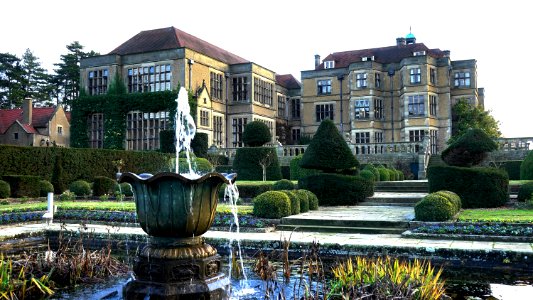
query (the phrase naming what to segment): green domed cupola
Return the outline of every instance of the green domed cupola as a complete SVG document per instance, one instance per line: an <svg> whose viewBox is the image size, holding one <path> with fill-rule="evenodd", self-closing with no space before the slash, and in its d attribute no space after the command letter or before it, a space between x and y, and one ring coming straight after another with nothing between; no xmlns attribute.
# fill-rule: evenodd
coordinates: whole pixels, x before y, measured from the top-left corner
<svg viewBox="0 0 533 300"><path fill-rule="evenodd" d="M412 44L416 43L416 38L413 33L412 35L411 28L409 34L407 34L405 38L406 40L406 44Z"/></svg>

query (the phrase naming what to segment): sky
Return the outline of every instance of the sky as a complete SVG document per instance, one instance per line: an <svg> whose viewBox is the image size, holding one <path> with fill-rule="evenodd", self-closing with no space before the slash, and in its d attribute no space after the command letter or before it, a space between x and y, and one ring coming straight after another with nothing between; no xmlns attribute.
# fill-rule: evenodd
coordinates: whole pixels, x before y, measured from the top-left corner
<svg viewBox="0 0 533 300"><path fill-rule="evenodd" d="M173 26L275 72L279 74L292 74L300 80L301 71L314 69L314 55L319 54L323 60L329 53L396 45L396 37L403 37L411 31L419 42L431 48L450 50L452 60L476 59L478 68L478 87L485 87L485 107L499 122L504 137L533 137L532 115L533 97L528 94L529 72L533 72L533 60L529 58L533 21L528 2L521 0L494 1L462 0L381 0L371 1L349 0L314 1L282 0L257 1L249 0L144 1L94 0L89 1L29 0L2 0L2 17L0 21L0 53L6 52L20 56L29 48L44 67L52 72L54 63L60 62L60 55L68 52L65 46L78 40L87 52L91 50L106 54L141 31Z"/></svg>

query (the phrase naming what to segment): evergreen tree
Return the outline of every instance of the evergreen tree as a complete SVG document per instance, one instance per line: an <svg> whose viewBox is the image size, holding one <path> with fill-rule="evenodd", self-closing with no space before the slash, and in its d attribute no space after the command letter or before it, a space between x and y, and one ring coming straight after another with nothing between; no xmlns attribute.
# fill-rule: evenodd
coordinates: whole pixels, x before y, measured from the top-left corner
<svg viewBox="0 0 533 300"><path fill-rule="evenodd" d="M45 69L41 67L41 63L38 61L38 57L35 56L30 49L27 49L22 58L22 68L24 72L23 77L24 77L23 84L24 82L25 97L31 97L35 102L40 103L46 106L50 105L51 96L50 92L52 88L49 81L51 78Z"/></svg>
<svg viewBox="0 0 533 300"><path fill-rule="evenodd" d="M66 46L69 53L61 55L61 62L54 65L58 67L55 71L57 75L54 81L59 89L59 95L58 99L62 96L62 102L68 110L72 103L73 99L75 99L79 96L80 88L80 61L82 58L99 55L93 51L89 52L83 52L83 47L77 40Z"/></svg>
<svg viewBox="0 0 533 300"><path fill-rule="evenodd" d="M452 108L452 136L448 142L449 145L456 141L459 137L463 135L470 129L476 128L482 130L491 138L497 138L501 136L501 132L499 130L499 123L490 113L490 111L485 111L482 106L474 106L468 103L468 101L464 99L459 99L457 103Z"/></svg>
<svg viewBox="0 0 533 300"><path fill-rule="evenodd" d="M24 79L23 74L24 72L22 68L20 59L15 55L8 53L0 53L0 108L8 109L21 106L25 94L24 89Z"/></svg>

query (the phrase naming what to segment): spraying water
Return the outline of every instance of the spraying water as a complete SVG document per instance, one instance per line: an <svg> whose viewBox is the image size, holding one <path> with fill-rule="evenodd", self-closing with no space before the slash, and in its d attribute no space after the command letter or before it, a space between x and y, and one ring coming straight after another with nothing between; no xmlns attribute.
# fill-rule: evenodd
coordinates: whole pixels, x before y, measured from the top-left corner
<svg viewBox="0 0 533 300"><path fill-rule="evenodd" d="M191 142L195 135L196 131L196 126L193 119L188 100L188 94L185 88L181 87L176 100L177 104L177 110L175 118L176 154L176 168L175 172L179 174L179 154L181 151L185 151L189 173L189 177L199 177L193 170L190 157L191 147Z"/></svg>

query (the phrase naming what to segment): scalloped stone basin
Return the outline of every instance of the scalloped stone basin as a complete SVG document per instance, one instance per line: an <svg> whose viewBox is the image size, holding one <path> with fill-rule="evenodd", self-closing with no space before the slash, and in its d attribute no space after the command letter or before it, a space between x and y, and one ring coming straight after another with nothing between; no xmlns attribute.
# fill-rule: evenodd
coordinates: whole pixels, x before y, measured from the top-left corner
<svg viewBox="0 0 533 300"><path fill-rule="evenodd" d="M236 174L209 173L198 178L191 179L172 172L165 172L154 175L144 174L139 175L127 172L120 175L118 181L130 183L133 188L137 214L142 229L149 235L155 237L163 237L184 238L200 236L210 229L215 216L219 189L223 183L229 184L235 181Z"/></svg>

